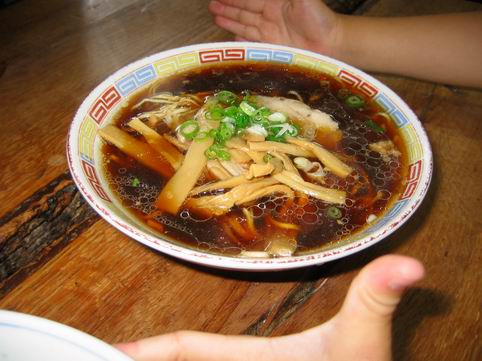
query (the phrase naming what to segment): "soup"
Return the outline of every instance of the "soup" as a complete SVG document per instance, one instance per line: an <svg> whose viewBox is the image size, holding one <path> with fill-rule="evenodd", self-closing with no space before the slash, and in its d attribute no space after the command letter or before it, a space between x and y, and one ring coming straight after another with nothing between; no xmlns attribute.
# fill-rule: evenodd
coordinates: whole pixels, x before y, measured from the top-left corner
<svg viewBox="0 0 482 361"><path fill-rule="evenodd" d="M387 115L361 93L324 74L292 66L257 63L233 63L200 68L175 75L143 90L131 98L112 124L98 131L105 142L102 149L106 177L111 188L126 208L155 232L190 247L220 254L245 257L277 257L306 254L333 245L377 220L401 190L406 168L404 145Z"/></svg>

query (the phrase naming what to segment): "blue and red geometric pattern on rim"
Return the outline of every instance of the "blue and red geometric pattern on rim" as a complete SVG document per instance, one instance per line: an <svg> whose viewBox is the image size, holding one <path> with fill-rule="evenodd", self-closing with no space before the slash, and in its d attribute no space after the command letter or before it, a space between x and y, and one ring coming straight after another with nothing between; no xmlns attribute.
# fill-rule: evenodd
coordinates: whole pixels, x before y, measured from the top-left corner
<svg viewBox="0 0 482 361"><path fill-rule="evenodd" d="M247 60L256 61L278 62L290 64L293 59L293 54L289 52L272 50L257 49L253 49L247 48Z"/></svg>
<svg viewBox="0 0 482 361"><path fill-rule="evenodd" d="M82 159L81 162L82 168L91 186L100 198L106 201L111 202L111 201L109 197L103 188L100 182L95 169L94 166L87 162Z"/></svg>
<svg viewBox="0 0 482 361"><path fill-rule="evenodd" d="M399 108L395 106L391 100L383 94L380 94L375 100L385 111L388 114L393 118L398 128L401 128L408 124L408 120L407 118Z"/></svg>
<svg viewBox="0 0 482 361"><path fill-rule="evenodd" d="M374 97L378 94L378 90L374 86L357 76L345 70L341 70L337 75L340 80L349 85L361 91L365 95L370 98Z"/></svg>
<svg viewBox="0 0 482 361"><path fill-rule="evenodd" d="M116 87L123 96L127 95L136 89L150 81L156 78L156 73L152 65L148 65L136 70L125 77L116 83Z"/></svg>
<svg viewBox="0 0 482 361"><path fill-rule="evenodd" d="M234 60L245 60L245 48L224 48L222 49L217 49L202 51L199 52L200 63L218 62Z"/></svg>
<svg viewBox="0 0 482 361"><path fill-rule="evenodd" d="M100 125L107 115L110 110L120 101L122 97L113 85L105 91L102 94L95 102L91 109L90 108L89 114L96 123Z"/></svg>
<svg viewBox="0 0 482 361"><path fill-rule="evenodd" d="M407 180L407 183L405 188L404 191L400 197L400 199L406 199L411 197L415 192L418 183L422 173L422 160L418 160L418 161L409 165Z"/></svg>

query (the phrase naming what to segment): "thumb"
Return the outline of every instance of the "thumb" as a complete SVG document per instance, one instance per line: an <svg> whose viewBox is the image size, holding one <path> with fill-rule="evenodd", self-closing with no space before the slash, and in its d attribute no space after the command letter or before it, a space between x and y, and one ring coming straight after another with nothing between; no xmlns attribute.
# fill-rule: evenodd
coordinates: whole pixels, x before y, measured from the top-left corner
<svg viewBox="0 0 482 361"><path fill-rule="evenodd" d="M343 335L345 341L344 348L346 352L352 355L358 355L358 359L389 360L391 353L391 323L393 313L402 296L403 291L424 277L424 269L421 263L413 258L397 255L387 255L377 259L366 266L353 281L343 305L340 311L333 320L337 334Z"/></svg>
<svg viewBox="0 0 482 361"><path fill-rule="evenodd" d="M340 313L350 318L354 317L358 320L364 322L377 322L390 323L392 314L400 300L404 290L424 277L424 269L421 263L415 259L404 256L396 255L388 255L379 258L367 265L358 275L354 280L350 288Z"/></svg>

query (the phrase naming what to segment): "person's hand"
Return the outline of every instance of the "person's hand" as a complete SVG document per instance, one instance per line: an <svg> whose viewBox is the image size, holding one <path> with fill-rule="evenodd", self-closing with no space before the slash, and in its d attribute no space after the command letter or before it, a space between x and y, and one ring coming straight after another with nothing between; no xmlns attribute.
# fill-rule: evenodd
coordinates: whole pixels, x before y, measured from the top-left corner
<svg viewBox="0 0 482 361"><path fill-rule="evenodd" d="M405 289L423 277L424 269L419 261L404 256L388 255L375 260L366 266L353 281L341 310L329 321L321 325L298 334L269 338L246 336L227 336L187 331L182 331L146 339L131 343L117 345L118 348L137 361L253 361L257 360L292 361L324 360L329 361L373 360L382 361L391 359L391 327L392 315Z"/></svg>
<svg viewBox="0 0 482 361"><path fill-rule="evenodd" d="M307 49L331 56L335 55L338 41L341 33L339 17L320 0L212 0L208 8L215 17L215 23L220 27L230 32L234 33L236 40L258 41L286 45Z"/></svg>

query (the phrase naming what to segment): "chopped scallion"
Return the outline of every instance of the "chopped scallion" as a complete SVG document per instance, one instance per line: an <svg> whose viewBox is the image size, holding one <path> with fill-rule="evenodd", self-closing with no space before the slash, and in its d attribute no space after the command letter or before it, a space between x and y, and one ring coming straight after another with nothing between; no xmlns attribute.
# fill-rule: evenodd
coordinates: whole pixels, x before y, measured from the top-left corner
<svg viewBox="0 0 482 361"><path fill-rule="evenodd" d="M338 90L337 95L339 98L344 99L350 95L351 93L348 89L342 88Z"/></svg>
<svg viewBox="0 0 482 361"><path fill-rule="evenodd" d="M271 112L268 108L264 107L262 107L260 108L256 111L257 116L258 115L262 115L260 116L266 117L270 115L271 113Z"/></svg>
<svg viewBox="0 0 482 361"><path fill-rule="evenodd" d="M224 109L224 114L229 117L233 117L234 118L238 113L238 108L235 106L231 106Z"/></svg>
<svg viewBox="0 0 482 361"><path fill-rule="evenodd" d="M271 154L268 153L264 155L263 160L265 163L269 163L270 161L273 157Z"/></svg>
<svg viewBox="0 0 482 361"><path fill-rule="evenodd" d="M223 149L219 149L217 153L218 158L221 160L229 160L231 159L231 155L230 154L227 150Z"/></svg>
<svg viewBox="0 0 482 361"><path fill-rule="evenodd" d="M341 218L342 217L342 213L340 209L334 206L331 206L326 209L325 213L328 218L334 219L336 220Z"/></svg>
<svg viewBox="0 0 482 361"><path fill-rule="evenodd" d="M233 136L235 131L235 126L232 124L227 122L225 123L221 123L217 130L215 138L218 142L223 143L228 140Z"/></svg>
<svg viewBox="0 0 482 361"><path fill-rule="evenodd" d="M215 159L226 160L230 160L231 156L229 152L224 148L216 144L212 144L205 152L205 156L209 159L211 160Z"/></svg>
<svg viewBox="0 0 482 361"><path fill-rule="evenodd" d="M212 160L217 158L217 154L215 150L211 148L213 147L212 146L205 150L205 157L206 155L207 159Z"/></svg>
<svg viewBox="0 0 482 361"><path fill-rule="evenodd" d="M203 141L213 136L209 133L211 132L201 131L200 130L194 139L194 141Z"/></svg>
<svg viewBox="0 0 482 361"><path fill-rule="evenodd" d="M192 140L198 134L199 130L199 125L197 121L193 120L189 120L180 125L179 130L182 136L189 140Z"/></svg>
<svg viewBox="0 0 482 361"><path fill-rule="evenodd" d="M221 90L223 91L218 92L215 96L219 101L227 105L232 105L236 103L237 98L236 94L226 90Z"/></svg>
<svg viewBox="0 0 482 361"><path fill-rule="evenodd" d="M277 112L275 112L271 114L267 117L269 121L284 122L288 119L287 118L283 113Z"/></svg>
<svg viewBox="0 0 482 361"><path fill-rule="evenodd" d="M261 122L265 121L266 117L260 114L255 114L255 115L251 117L251 120L255 123L261 123Z"/></svg>
<svg viewBox="0 0 482 361"><path fill-rule="evenodd" d="M286 133L288 136L295 137L299 134L299 126L295 125L297 124L292 124L289 129L288 129Z"/></svg>
<svg viewBox="0 0 482 361"><path fill-rule="evenodd" d="M246 101L243 100L240 104L239 107L243 112L249 116L251 116L255 115L256 111L256 108L254 107Z"/></svg>
<svg viewBox="0 0 482 361"><path fill-rule="evenodd" d="M224 109L218 106L214 107L213 107L206 112L206 118L212 120L221 120L224 116Z"/></svg>
<svg viewBox="0 0 482 361"><path fill-rule="evenodd" d="M235 122L236 122L234 118L227 116L225 116L222 120L222 122L228 123L235 124Z"/></svg>
<svg viewBox="0 0 482 361"><path fill-rule="evenodd" d="M367 127L375 131L376 132L381 133L385 132L385 129L383 128L375 122L373 120L369 119L365 122L366 127Z"/></svg>
<svg viewBox="0 0 482 361"><path fill-rule="evenodd" d="M132 179L131 185L134 187L139 187L141 183L139 179L136 177Z"/></svg>
<svg viewBox="0 0 482 361"><path fill-rule="evenodd" d="M365 103L363 99L359 96L355 95L349 95L345 100L345 104L350 107L356 109L363 107Z"/></svg>
<svg viewBox="0 0 482 361"><path fill-rule="evenodd" d="M249 116L242 112L240 112L234 115L235 123L236 127L241 128L245 128L250 125L250 120Z"/></svg>

